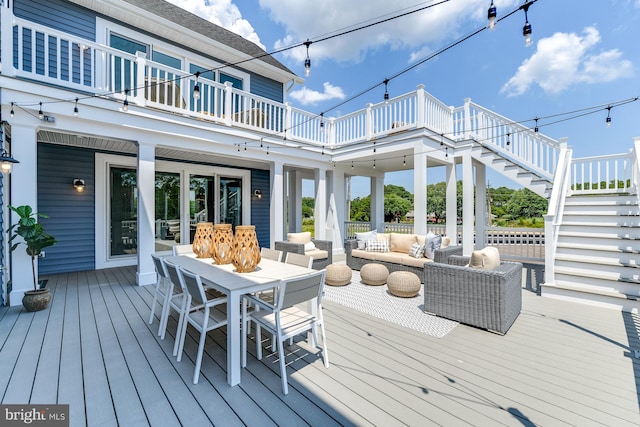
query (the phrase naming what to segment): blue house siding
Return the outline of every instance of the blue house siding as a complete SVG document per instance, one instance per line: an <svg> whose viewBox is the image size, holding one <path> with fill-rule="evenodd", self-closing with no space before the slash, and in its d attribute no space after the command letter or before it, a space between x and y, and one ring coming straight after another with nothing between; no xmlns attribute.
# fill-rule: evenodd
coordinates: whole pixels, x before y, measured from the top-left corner
<svg viewBox="0 0 640 427"><path fill-rule="evenodd" d="M67 33L95 41L96 27L95 13L78 5L62 0L14 0L13 5L13 10L16 17L22 18Z"/></svg>
<svg viewBox="0 0 640 427"><path fill-rule="evenodd" d="M279 102L283 102L283 85L278 82L257 74L251 73L251 93Z"/></svg>
<svg viewBox="0 0 640 427"><path fill-rule="evenodd" d="M45 250L46 256L39 261L39 274L47 274L95 269L95 232L94 151L85 149L66 147L50 144L38 144L38 211L48 215L49 218L40 219L46 230L58 240L57 244ZM72 185L75 178L85 179L85 191L79 194Z"/></svg>
<svg viewBox="0 0 640 427"><path fill-rule="evenodd" d="M252 170L251 173L251 224L256 226L256 232L259 243L261 247L269 247L270 243L270 172L266 170ZM259 199L253 195L254 190L260 190L262 193L262 198Z"/></svg>

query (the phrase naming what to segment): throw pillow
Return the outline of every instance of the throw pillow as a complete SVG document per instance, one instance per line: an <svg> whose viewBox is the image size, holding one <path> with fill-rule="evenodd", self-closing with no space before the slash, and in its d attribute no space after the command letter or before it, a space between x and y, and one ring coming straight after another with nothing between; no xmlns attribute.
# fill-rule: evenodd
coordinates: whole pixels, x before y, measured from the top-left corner
<svg viewBox="0 0 640 427"><path fill-rule="evenodd" d="M473 268L477 268L487 270L493 270L500 265L500 258L498 249L494 247L486 247L481 250L477 250L473 251L471 257L470 261L469 266Z"/></svg>
<svg viewBox="0 0 640 427"><path fill-rule="evenodd" d="M390 233L389 245L390 249L393 252L407 253L411 247L411 245L417 242L416 235L412 234L408 234Z"/></svg>
<svg viewBox="0 0 640 427"><path fill-rule="evenodd" d="M356 237L357 245L358 249L365 249L365 243L367 240L376 239L377 237L377 230L372 230L372 231L360 233L356 233Z"/></svg>
<svg viewBox="0 0 640 427"><path fill-rule="evenodd" d="M316 249L314 242L308 242L304 244L304 250L305 252L310 251L312 251Z"/></svg>
<svg viewBox="0 0 640 427"><path fill-rule="evenodd" d="M434 259L435 250L440 249L442 241L442 236L433 234L434 233L429 233L426 238L425 249L425 256L430 259Z"/></svg>
<svg viewBox="0 0 640 427"><path fill-rule="evenodd" d="M419 258L423 257L424 251L424 246L418 243L413 243L408 253L411 257L418 258Z"/></svg>
<svg viewBox="0 0 640 427"><path fill-rule="evenodd" d="M377 252L389 252L389 244L387 241L371 240L367 240L365 244L366 250L366 251Z"/></svg>
<svg viewBox="0 0 640 427"><path fill-rule="evenodd" d="M442 237L441 249L449 247L451 243L451 239L449 237L445 236Z"/></svg>
<svg viewBox="0 0 640 427"><path fill-rule="evenodd" d="M302 232L298 233L287 233L287 241L291 243L304 244L305 244L311 241L311 232Z"/></svg>

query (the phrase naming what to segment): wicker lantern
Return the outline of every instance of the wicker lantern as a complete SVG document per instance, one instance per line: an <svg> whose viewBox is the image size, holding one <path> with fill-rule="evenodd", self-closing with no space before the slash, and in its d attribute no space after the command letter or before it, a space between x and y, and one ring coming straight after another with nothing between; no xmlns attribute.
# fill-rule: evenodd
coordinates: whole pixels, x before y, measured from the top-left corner
<svg viewBox="0 0 640 427"><path fill-rule="evenodd" d="M228 264L232 262L233 254L233 246L234 238L231 224L215 224L213 228L213 236L212 257L216 264Z"/></svg>
<svg viewBox="0 0 640 427"><path fill-rule="evenodd" d="M211 253L213 246L213 223L209 222L201 222L197 224L197 225L193 243L193 252L196 254L197 258L207 258L211 257Z"/></svg>
<svg viewBox="0 0 640 427"><path fill-rule="evenodd" d="M251 225L247 226L236 226L236 232L234 241L233 256L233 264L236 268L237 272L241 273L254 271L261 259L259 245L255 231L255 226Z"/></svg>

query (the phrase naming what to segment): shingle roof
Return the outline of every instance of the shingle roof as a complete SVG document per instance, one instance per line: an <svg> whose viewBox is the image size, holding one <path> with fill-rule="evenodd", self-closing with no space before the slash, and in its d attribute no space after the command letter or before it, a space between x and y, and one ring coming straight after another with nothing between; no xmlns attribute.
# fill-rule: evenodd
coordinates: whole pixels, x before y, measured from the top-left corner
<svg viewBox="0 0 640 427"><path fill-rule="evenodd" d="M252 42L239 35L210 22L192 13L163 0L123 0L126 2L151 13L180 25L248 55L252 57L260 57L260 60L291 74L295 74L285 66L270 55L266 55L264 50Z"/></svg>

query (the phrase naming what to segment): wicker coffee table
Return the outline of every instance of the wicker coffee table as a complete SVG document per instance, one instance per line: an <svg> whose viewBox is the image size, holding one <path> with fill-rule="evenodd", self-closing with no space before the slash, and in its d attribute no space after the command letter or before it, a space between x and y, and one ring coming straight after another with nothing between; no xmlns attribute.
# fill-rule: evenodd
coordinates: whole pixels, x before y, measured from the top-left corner
<svg viewBox="0 0 640 427"><path fill-rule="evenodd" d="M376 286L384 285L387 281L387 277L389 276L389 272L386 266L382 264L376 263L370 263L365 265L361 268L360 273L361 281L365 284L369 285Z"/></svg>
<svg viewBox="0 0 640 427"><path fill-rule="evenodd" d="M387 285L390 293L396 296L406 298L415 297L419 293L421 286L420 278L414 273L406 271L395 271L388 276Z"/></svg>
<svg viewBox="0 0 640 427"><path fill-rule="evenodd" d="M326 268L325 284L331 286L344 286L350 283L352 276L352 270L348 265L344 264L329 264Z"/></svg>

